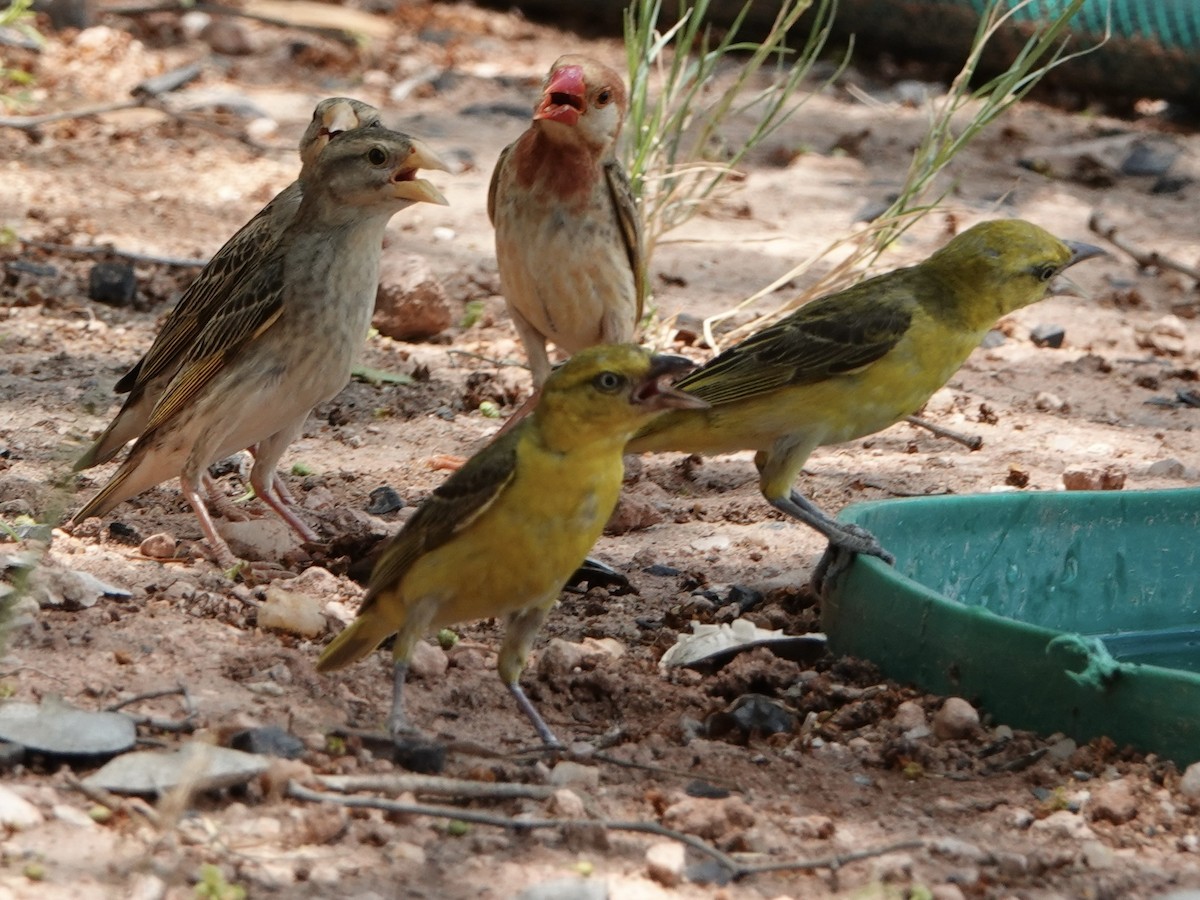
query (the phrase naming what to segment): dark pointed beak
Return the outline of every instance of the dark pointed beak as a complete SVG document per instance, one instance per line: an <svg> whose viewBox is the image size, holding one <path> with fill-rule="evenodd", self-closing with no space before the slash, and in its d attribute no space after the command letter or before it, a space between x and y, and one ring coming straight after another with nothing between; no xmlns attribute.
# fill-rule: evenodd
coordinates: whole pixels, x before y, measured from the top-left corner
<svg viewBox="0 0 1200 900"><path fill-rule="evenodd" d="M695 363L683 357L672 355L656 355L651 358L650 370L635 387L630 400L649 409L702 409L708 407L708 403L696 397L674 388L664 382L676 378L694 367Z"/></svg>
<svg viewBox="0 0 1200 900"><path fill-rule="evenodd" d="M1108 255L1106 250L1090 244L1067 240L1062 241L1071 252L1071 257L1063 267L1063 271L1081 261L1100 256ZM1071 295L1086 298L1090 295L1069 277L1061 272L1053 279L1048 293L1052 295Z"/></svg>
<svg viewBox="0 0 1200 900"><path fill-rule="evenodd" d="M1071 257L1064 268L1070 267L1081 261L1100 256L1105 256L1109 254L1104 249L1090 244L1075 241L1065 240L1063 242L1071 252Z"/></svg>

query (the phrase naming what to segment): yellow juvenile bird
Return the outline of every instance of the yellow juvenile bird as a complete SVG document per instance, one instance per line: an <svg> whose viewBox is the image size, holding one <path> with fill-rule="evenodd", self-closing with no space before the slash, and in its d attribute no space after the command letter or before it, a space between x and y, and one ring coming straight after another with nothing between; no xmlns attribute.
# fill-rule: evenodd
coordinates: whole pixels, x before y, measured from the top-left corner
<svg viewBox="0 0 1200 900"><path fill-rule="evenodd" d="M499 675L546 745L560 746L517 682L535 636L566 581L598 537L615 506L623 477L622 452L627 439L641 426L666 409L700 409L704 402L663 385L662 380L691 366L681 357L655 356L634 345L607 345L583 350L550 374L534 412L514 429L488 445L438 487L387 546L373 572L357 619L324 650L315 668L328 673L365 657L394 632L394 690L389 727L394 738L409 730L402 700L406 671L415 642L428 630L482 617L505 616L508 624L498 658Z"/></svg>
<svg viewBox="0 0 1200 900"><path fill-rule="evenodd" d="M755 449L762 494L774 507L820 531L836 547L892 560L874 537L858 527L839 524L792 486L810 453L818 446L854 440L887 427L919 409L957 370L999 317L1044 298L1051 289L1051 283L1066 267L1104 252L1090 245L1062 241L1037 226L1021 220L986 221L962 233L923 262L866 280L850 288L812 301L778 322L727 350L679 382L676 387L708 402L708 409L672 411L642 429L627 446L627 453L678 451L708 455Z"/></svg>
<svg viewBox="0 0 1200 900"><path fill-rule="evenodd" d="M632 341L641 314L645 292L644 252L641 220L625 170L616 157L616 144L627 108L627 92L619 72L595 60L582 55L563 55L550 68L530 127L500 154L490 182L487 209L495 230L496 257L504 297L529 361L535 387L541 387L551 370L545 342L550 341L567 354L600 343Z"/></svg>
<svg viewBox="0 0 1200 900"><path fill-rule="evenodd" d="M305 183L311 178L322 149L337 135L361 127L381 127L379 110L351 98L335 97L320 101L298 145L302 166L298 179L285 188L228 240L208 262L166 318L148 352L115 384L115 392L129 395L109 426L72 468L79 471L110 461L127 443L141 435L157 403L207 325L253 275L295 219L302 200ZM290 506L290 496L278 478L274 487L280 503ZM316 539L306 526L302 534L308 540ZM210 489L214 501L225 496Z"/></svg>
<svg viewBox="0 0 1200 900"><path fill-rule="evenodd" d="M276 464L313 406L334 396L346 383L365 340L374 305L384 229L392 215L415 202L446 203L432 184L416 177L421 168L445 168L422 143L404 134L367 126L338 137L322 150L293 221L255 263L254 269L211 311L158 401L130 454L105 487L74 516L75 523L106 512L122 501L176 475L221 566L229 568L237 561L215 529L199 489L209 463L252 445L257 451L250 484L296 530L304 526L286 506L271 503Z"/></svg>

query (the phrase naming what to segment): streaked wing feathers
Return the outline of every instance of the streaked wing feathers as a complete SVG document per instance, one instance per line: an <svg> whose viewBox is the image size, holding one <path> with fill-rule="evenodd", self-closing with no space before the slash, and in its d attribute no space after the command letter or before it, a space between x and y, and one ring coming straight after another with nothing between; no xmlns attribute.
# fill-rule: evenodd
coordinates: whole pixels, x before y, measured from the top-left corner
<svg viewBox="0 0 1200 900"><path fill-rule="evenodd" d="M490 223L495 227L495 217L496 197L501 173L507 163L516 142L506 145L501 152L494 167L489 185L487 199L487 211Z"/></svg>
<svg viewBox="0 0 1200 900"><path fill-rule="evenodd" d="M258 337L277 320L282 311L284 255L276 253L259 266L251 279L242 282L239 289L211 311L180 368L154 409L146 428L147 432L171 420L181 411L189 407L201 391L225 366L230 356Z"/></svg>
<svg viewBox="0 0 1200 900"><path fill-rule="evenodd" d="M629 179L622 165L617 160L609 160L604 166L606 180L613 202L630 265L634 275L637 304L635 323L641 321L646 290L646 269L642 223Z"/></svg>
<svg viewBox="0 0 1200 900"><path fill-rule="evenodd" d="M178 369L198 335L204 330L206 320L217 312L228 296L237 289L278 236L279 231L275 222L275 210L281 200L289 199L281 193L249 221L224 244L185 291L167 319L149 350L116 384L115 392L128 393L142 387L160 375L169 374Z"/></svg>
<svg viewBox="0 0 1200 900"><path fill-rule="evenodd" d="M914 302L904 291L896 298L870 296L874 291L865 283L847 291L811 302L790 316L729 349L675 385L713 404L725 403L761 395L785 386L810 384L869 365L893 349L910 327Z"/></svg>

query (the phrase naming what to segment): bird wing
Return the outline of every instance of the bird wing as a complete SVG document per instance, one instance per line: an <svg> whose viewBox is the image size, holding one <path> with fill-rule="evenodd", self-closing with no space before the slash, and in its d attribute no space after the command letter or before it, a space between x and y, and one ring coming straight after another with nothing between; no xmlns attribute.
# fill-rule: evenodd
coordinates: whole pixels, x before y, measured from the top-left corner
<svg viewBox="0 0 1200 900"><path fill-rule="evenodd" d="M493 505L516 475L517 447L529 423L528 419L470 459L436 489L392 540L372 573L363 603L363 610L381 593L398 584L410 568L420 557L444 544L470 525Z"/></svg>
<svg viewBox="0 0 1200 900"><path fill-rule="evenodd" d="M500 176L514 147L516 146L516 141L503 148L498 158L490 180L487 199L487 211L490 222L495 226L495 210L498 187Z"/></svg>
<svg viewBox="0 0 1200 900"><path fill-rule="evenodd" d="M790 316L739 343L677 383L677 387L713 404L725 403L762 395L782 387L809 384L859 369L878 360L896 346L911 325L915 302L908 291L882 291L873 279L841 292L811 302Z"/></svg>
<svg viewBox="0 0 1200 900"><path fill-rule="evenodd" d="M636 323L641 321L646 288L645 279L646 273L643 228L630 181L622 165L616 160L610 160L604 164L604 171L632 271L634 275L637 301Z"/></svg>
<svg viewBox="0 0 1200 900"><path fill-rule="evenodd" d="M158 376L177 370L197 337L203 330L206 322L236 289L277 236L274 220L274 199L241 228L222 246L185 291L165 322L149 350L115 385L116 393L132 393L143 387Z"/></svg>
<svg viewBox="0 0 1200 900"><path fill-rule="evenodd" d="M227 364L230 358L265 332L280 316L283 306L283 253L275 253L259 266L251 278L242 282L235 291L211 311L173 378L155 407L145 430L146 434L169 421L192 404L205 387Z"/></svg>

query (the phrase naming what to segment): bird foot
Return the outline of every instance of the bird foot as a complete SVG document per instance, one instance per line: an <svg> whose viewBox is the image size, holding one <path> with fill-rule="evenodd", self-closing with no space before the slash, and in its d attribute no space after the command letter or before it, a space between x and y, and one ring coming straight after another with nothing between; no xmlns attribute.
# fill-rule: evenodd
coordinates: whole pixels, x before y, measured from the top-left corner
<svg viewBox="0 0 1200 900"><path fill-rule="evenodd" d="M852 524L839 524L839 534L831 538L830 542L813 572L811 587L818 597L824 598L832 585L846 573L857 554L861 553L877 557L890 566L895 564L895 556L884 549L875 536L860 526Z"/></svg>
<svg viewBox="0 0 1200 900"><path fill-rule="evenodd" d="M250 561L233 558L229 564L218 558L218 565L222 566L225 577L231 581L240 581L249 586L263 584L282 577L294 577L294 572L276 563L264 561Z"/></svg>

